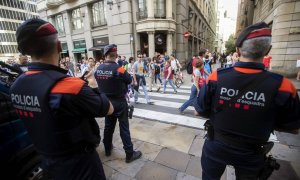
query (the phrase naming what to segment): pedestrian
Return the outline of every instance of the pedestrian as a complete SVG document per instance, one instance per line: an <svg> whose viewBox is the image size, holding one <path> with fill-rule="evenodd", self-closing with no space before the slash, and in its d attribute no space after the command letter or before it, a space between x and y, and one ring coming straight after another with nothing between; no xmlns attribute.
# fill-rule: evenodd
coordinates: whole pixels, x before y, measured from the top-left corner
<svg viewBox="0 0 300 180"><path fill-rule="evenodd" d="M95 64L96 66L95 59L91 57L88 60L88 66L87 73L84 77L87 82L88 82L88 86L92 88L95 92L98 92L98 87L95 77L94 78L94 74L96 70Z"/></svg>
<svg viewBox="0 0 300 180"><path fill-rule="evenodd" d="M129 59L128 68L127 72L132 76L133 74L133 68L134 62L135 62L133 57L130 57Z"/></svg>
<svg viewBox="0 0 300 180"><path fill-rule="evenodd" d="M212 73L212 69L211 64L212 66L212 61L213 60L209 59L209 55L205 55L204 60L204 70L206 71L205 75L205 79L207 79L208 76Z"/></svg>
<svg viewBox="0 0 300 180"><path fill-rule="evenodd" d="M233 65L237 62L239 61L239 57L237 52L234 52L232 58L232 65Z"/></svg>
<svg viewBox="0 0 300 180"><path fill-rule="evenodd" d="M156 81L155 83L155 75L156 77L155 70L155 63L157 59L155 56L151 59L151 60L149 64L149 80L150 78L149 85L149 92L152 92L152 87L155 86L156 86L156 91L158 92L160 89L160 84L157 85Z"/></svg>
<svg viewBox="0 0 300 180"><path fill-rule="evenodd" d="M160 77L161 69L160 64L158 59L156 57L154 68L155 66L155 84L159 83L157 81L158 78L160 84L158 86L157 92L159 92L160 88L160 87L162 84L161 75Z"/></svg>
<svg viewBox="0 0 300 180"><path fill-rule="evenodd" d="M96 94L80 78L71 77L66 75L67 71L57 67L62 45L58 39L58 33L53 25L41 19L34 18L25 21L17 28L16 35L18 46L18 50L23 54L31 56L33 62L28 65L28 71L18 77L11 87L10 91L12 103L25 126L37 152L42 155L42 170L54 179L77 180L85 179L94 180L105 179L104 171L98 154L95 149L100 142L100 133L95 117L102 117L113 112L113 108L107 97L103 94ZM26 101L20 101L20 98L25 99L26 96Z"/></svg>
<svg viewBox="0 0 300 180"><path fill-rule="evenodd" d="M117 47L114 43L109 45L105 46L104 51L105 59L105 63L100 65L97 69L95 73L95 77L97 81L100 93L106 94L109 99L112 103L115 110L112 115L107 115L105 118L104 137L103 141L105 149L106 156L110 156L113 148L112 139L113 141L113 135L117 120L119 123L120 135L123 143L123 147L125 151L126 155L126 163L129 163L141 157L142 153L139 151L133 151L133 145L131 139L129 127L128 114L128 105L125 96L128 90L127 86L133 81L130 75L124 68L119 66L120 65L114 62L117 56Z"/></svg>
<svg viewBox="0 0 300 180"><path fill-rule="evenodd" d="M265 65L265 70L270 70L270 63L272 59L272 55L271 57L268 53L268 55L264 56L263 61L264 67Z"/></svg>
<svg viewBox="0 0 300 180"><path fill-rule="evenodd" d="M70 70L73 75L75 75L75 71L74 64L75 63L71 62L69 57L66 57L65 59L65 63L68 69L69 70Z"/></svg>
<svg viewBox="0 0 300 180"><path fill-rule="evenodd" d="M204 78L204 72L203 67L204 69L204 64L203 60L199 59L198 59L195 65L195 68L192 76L193 78L193 84L192 84L190 96L188 100L179 108L179 112L180 114L184 114L184 110L188 107L192 105L194 105L196 98L200 91L200 85L199 87L200 81L198 80L203 80Z"/></svg>
<svg viewBox="0 0 300 180"><path fill-rule="evenodd" d="M19 57L19 63L16 63L12 66L14 67L20 71L20 72L24 72L28 71L28 57L25 55L20 54Z"/></svg>
<svg viewBox="0 0 300 180"><path fill-rule="evenodd" d="M232 53L231 53L227 55L226 60L226 67L231 67L233 63L232 60Z"/></svg>
<svg viewBox="0 0 300 180"><path fill-rule="evenodd" d="M179 71L180 73L180 70L181 66L179 62L174 56L175 55L170 55L170 59L172 71L173 75L176 75Z"/></svg>
<svg viewBox="0 0 300 180"><path fill-rule="evenodd" d="M139 103L138 100L139 86L142 86L146 101L148 105L153 105L153 102L151 102L149 97L148 94L147 89L146 82L144 74L145 70L144 62L142 60L142 56L141 54L138 55L138 59L134 64L132 68L133 70L134 90L134 100L137 105Z"/></svg>
<svg viewBox="0 0 300 180"><path fill-rule="evenodd" d="M170 60L166 60L168 61L165 61L164 77L164 88L162 93L165 93L166 89L166 86L169 81L170 86L173 88L174 91L174 94L177 94L177 92L176 88L173 83L173 75L171 65Z"/></svg>
<svg viewBox="0 0 300 180"><path fill-rule="evenodd" d="M252 25L244 29L240 34L236 41L237 51L240 55L240 62L238 62L232 67L215 71L210 75L206 83L202 88L196 101L199 107L198 112L203 116L209 117L209 121L205 123L208 129L208 133L203 147L201 160L202 168L202 180L220 179L227 165L232 165L235 169L236 179L261 179L261 176L273 168L268 162L272 161L272 165L276 164L275 160L265 156L274 143L268 141L271 133L275 130L296 134L298 133L300 125L300 104L298 96L294 86L291 81L281 75L265 71L262 62L263 58L269 51L271 47L271 30L266 23L261 22Z"/></svg>

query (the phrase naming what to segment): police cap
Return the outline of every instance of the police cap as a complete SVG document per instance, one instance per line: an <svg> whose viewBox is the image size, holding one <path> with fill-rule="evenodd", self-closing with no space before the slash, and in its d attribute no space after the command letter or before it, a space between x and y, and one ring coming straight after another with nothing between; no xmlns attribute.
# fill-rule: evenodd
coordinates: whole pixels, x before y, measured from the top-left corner
<svg viewBox="0 0 300 180"><path fill-rule="evenodd" d="M236 47L241 47L243 43L245 40L259 37L263 37L267 36L271 37L271 30L265 22L260 22L255 24L254 24L247 27L241 32L236 41Z"/></svg>
<svg viewBox="0 0 300 180"><path fill-rule="evenodd" d="M104 47L104 55L105 55L109 52L117 52L117 45L113 44L110 44Z"/></svg>
<svg viewBox="0 0 300 180"><path fill-rule="evenodd" d="M26 54L27 53L23 51L27 51L24 49L27 45L27 49L30 44L37 42L39 38L45 37L51 35L56 34L58 33L54 26L50 23L41 19L35 18L34 18L32 19L27 20L20 25L17 29L16 34L16 38L18 45L18 49L22 54Z"/></svg>

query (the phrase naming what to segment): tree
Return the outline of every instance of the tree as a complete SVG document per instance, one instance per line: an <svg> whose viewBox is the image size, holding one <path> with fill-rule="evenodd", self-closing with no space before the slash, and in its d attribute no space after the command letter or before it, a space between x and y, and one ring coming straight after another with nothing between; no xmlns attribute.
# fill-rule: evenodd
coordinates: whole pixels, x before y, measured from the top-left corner
<svg viewBox="0 0 300 180"><path fill-rule="evenodd" d="M234 36L235 35L231 34L225 44L226 52L226 54L228 54L232 53L236 51L235 42Z"/></svg>

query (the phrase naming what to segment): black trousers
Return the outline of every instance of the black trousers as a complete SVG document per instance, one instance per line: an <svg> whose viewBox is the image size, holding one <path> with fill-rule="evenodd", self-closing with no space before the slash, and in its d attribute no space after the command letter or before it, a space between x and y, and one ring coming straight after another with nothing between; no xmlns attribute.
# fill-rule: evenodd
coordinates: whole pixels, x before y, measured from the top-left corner
<svg viewBox="0 0 300 180"><path fill-rule="evenodd" d="M95 149L92 149L87 152L85 151L70 155L62 157L43 157L42 167L45 172L55 180L104 180L106 179L102 164L98 154Z"/></svg>
<svg viewBox="0 0 300 180"><path fill-rule="evenodd" d="M119 121L120 136L122 140L123 144L123 149L124 149L126 153L132 153L133 151L133 145L131 139L129 127L128 114L128 105L125 99L119 100L114 100L110 99L113 105L115 110L113 114L105 117L105 122L104 135L103 142L106 149L110 149L112 145L113 134L114 132L117 120Z"/></svg>

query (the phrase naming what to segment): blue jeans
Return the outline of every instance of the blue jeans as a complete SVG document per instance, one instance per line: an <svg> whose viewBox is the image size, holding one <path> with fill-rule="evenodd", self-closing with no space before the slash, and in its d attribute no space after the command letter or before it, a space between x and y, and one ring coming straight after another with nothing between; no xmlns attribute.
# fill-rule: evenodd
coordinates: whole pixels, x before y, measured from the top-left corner
<svg viewBox="0 0 300 180"><path fill-rule="evenodd" d="M155 83L157 83L157 78L160 82L161 84L162 82L162 81L160 77L160 74L155 74Z"/></svg>
<svg viewBox="0 0 300 180"><path fill-rule="evenodd" d="M168 81L169 83L174 90L174 92L176 92L176 88L173 83L172 79L167 79L169 80L164 79L164 87L163 92L165 92L167 83Z"/></svg>
<svg viewBox="0 0 300 180"><path fill-rule="evenodd" d="M191 92L189 100L187 100L180 108L179 107L180 111L184 111L188 106L193 105L195 100L196 100L197 94L197 89L195 85L193 84L191 88Z"/></svg>
<svg viewBox="0 0 300 180"><path fill-rule="evenodd" d="M137 75L136 77L137 77L138 84L134 89L134 101L137 102L138 102L139 86L142 86L146 101L148 102L146 103L150 102L150 98L149 98L147 89L146 85L145 81L146 82L144 77L141 77Z"/></svg>
<svg viewBox="0 0 300 180"><path fill-rule="evenodd" d="M252 150L237 148L217 140L210 140L206 139L202 151L201 161L202 169L202 180L219 180L224 172L226 165L230 165L234 166L235 170L236 178L238 180L258 180L257 176L264 165L264 155L256 152Z"/></svg>

